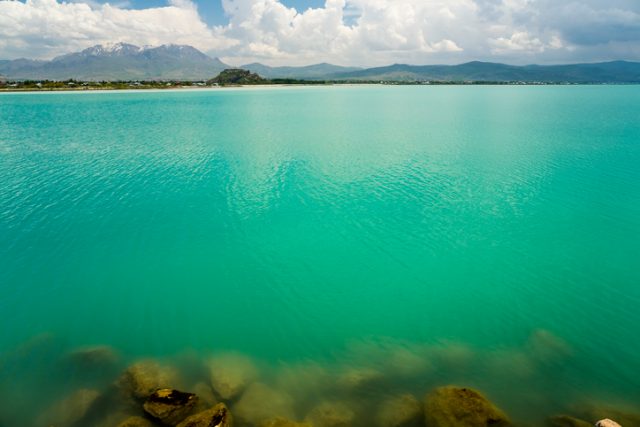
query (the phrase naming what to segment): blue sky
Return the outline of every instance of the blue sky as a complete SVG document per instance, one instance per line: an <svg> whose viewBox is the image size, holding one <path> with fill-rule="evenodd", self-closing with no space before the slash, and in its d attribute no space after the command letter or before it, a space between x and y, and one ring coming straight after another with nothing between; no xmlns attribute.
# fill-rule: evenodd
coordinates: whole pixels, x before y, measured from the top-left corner
<svg viewBox="0 0 640 427"><path fill-rule="evenodd" d="M97 0L0 0L0 59L27 58L50 58L96 45L123 42L139 45L188 44L234 65L257 61L273 65L301 65L324 62L346 65L373 66L394 63L431 64L481 60L516 64L590 62L622 59L640 61L640 0L289 0L113 0L109 3Z"/></svg>
<svg viewBox="0 0 640 427"><path fill-rule="evenodd" d="M221 2L218 0L209 0L207 1L197 1L198 7L205 21L212 25L221 25L227 22L224 13ZM280 2L289 7L293 7L300 11L306 10L309 8L318 8L324 6L324 1L320 0L283 0ZM138 3L144 7L146 0L140 0Z"/></svg>
<svg viewBox="0 0 640 427"><path fill-rule="evenodd" d="M199 0L195 2L198 6L201 15L204 21L211 25L224 25L227 21L222 4L220 0ZM324 0L281 0L281 3L288 7L293 7L300 11L306 10L309 8L318 8L324 5ZM160 0L130 0L129 3L132 9L144 9L154 7L158 7L166 5L166 1ZM99 3L107 3L103 1Z"/></svg>

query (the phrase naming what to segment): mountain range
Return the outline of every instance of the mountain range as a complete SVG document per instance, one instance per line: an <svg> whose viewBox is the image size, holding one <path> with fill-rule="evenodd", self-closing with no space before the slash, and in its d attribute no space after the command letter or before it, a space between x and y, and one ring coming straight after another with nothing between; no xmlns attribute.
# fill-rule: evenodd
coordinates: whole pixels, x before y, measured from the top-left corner
<svg viewBox="0 0 640 427"><path fill-rule="evenodd" d="M640 63L636 62L618 61L595 63L541 66L537 65L516 66L496 63L474 61L458 65L430 65L422 66L399 64L383 67L379 67L339 74L339 78L344 79L399 81L471 81L522 82L565 83L640 83Z"/></svg>
<svg viewBox="0 0 640 427"><path fill-rule="evenodd" d="M156 47L141 47L124 43L108 45L97 45L78 52L59 56L49 61L22 59L7 61L0 61L0 75L4 75L7 79L24 80L29 79L38 80L42 79L57 80L74 79L95 81L106 80L199 80L212 77L229 67L218 59L206 55L193 47L184 45L164 45Z"/></svg>
<svg viewBox="0 0 640 427"><path fill-rule="evenodd" d="M257 62L240 67L269 79L279 78L288 79L322 80L422 82L427 81L472 81L564 83L640 83L640 63L623 61L581 64L557 65L533 65L519 66L476 61L457 65L416 65L398 64L382 67L368 68L344 67L325 63L299 67L271 67ZM0 60L0 76L10 80L59 80L72 79L93 81L104 80L207 80L218 75L223 69L233 68L217 58L213 58L190 46L182 45L165 45L154 47L140 47L124 43L97 45L79 52L63 55L47 61L26 59Z"/></svg>
<svg viewBox="0 0 640 427"><path fill-rule="evenodd" d="M288 66L276 67L272 67L259 63L252 63L239 67L258 74L263 77L272 79L276 78L287 79L297 79L320 80L331 79L337 75L347 75L350 73L358 73L364 69L357 67L346 67L323 63L306 66L296 67Z"/></svg>

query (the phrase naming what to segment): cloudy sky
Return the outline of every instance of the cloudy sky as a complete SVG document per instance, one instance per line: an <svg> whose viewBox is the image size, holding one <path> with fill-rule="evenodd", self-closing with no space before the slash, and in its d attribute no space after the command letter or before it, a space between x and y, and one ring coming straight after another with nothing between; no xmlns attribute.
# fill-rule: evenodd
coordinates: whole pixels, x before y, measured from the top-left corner
<svg viewBox="0 0 640 427"><path fill-rule="evenodd" d="M371 66L393 63L431 64L438 63L458 63L471 60L499 61L514 64L584 62L618 59L640 60L640 0L274 0L113 0L107 3L100 0L0 0L0 59L29 58L49 58L99 44L125 42L139 45L188 44L235 65L256 61L274 65L297 65L325 62L347 65Z"/></svg>

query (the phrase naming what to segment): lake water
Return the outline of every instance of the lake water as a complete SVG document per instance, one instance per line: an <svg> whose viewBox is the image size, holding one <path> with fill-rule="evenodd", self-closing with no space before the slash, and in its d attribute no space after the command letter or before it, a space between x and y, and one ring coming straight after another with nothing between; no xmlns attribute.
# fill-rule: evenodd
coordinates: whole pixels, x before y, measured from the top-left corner
<svg viewBox="0 0 640 427"><path fill-rule="evenodd" d="M91 379L63 363L68 352L83 346L109 345L119 353L118 369L139 358L154 358L191 372L213 354L235 352L251 358L260 371L260 381L293 398L295 417L301 420L313 400L337 397L356 408L352 425L362 425L378 404L390 395L410 391L420 400L432 387L449 384L477 387L521 425L541 425L545 417L558 413L582 416L580 405L608 405L623 409L640 403L640 86L449 87L396 87L370 86L103 93L0 94L0 426L27 426L55 400L80 387L104 388L118 375Z"/></svg>

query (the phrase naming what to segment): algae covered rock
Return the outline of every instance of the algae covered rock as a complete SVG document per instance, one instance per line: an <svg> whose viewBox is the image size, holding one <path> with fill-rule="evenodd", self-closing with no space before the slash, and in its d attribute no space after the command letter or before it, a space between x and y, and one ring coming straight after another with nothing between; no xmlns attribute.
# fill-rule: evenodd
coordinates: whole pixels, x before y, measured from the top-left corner
<svg viewBox="0 0 640 427"><path fill-rule="evenodd" d="M78 368L89 370L111 368L119 362L119 356L113 348L109 346L101 345L103 346L92 346L79 348L69 353L66 357L66 361L72 364Z"/></svg>
<svg viewBox="0 0 640 427"><path fill-rule="evenodd" d="M438 387L426 396L424 409L425 413L425 422L427 427L478 427L493 426L497 427L510 426L510 422L506 415L479 392L469 388L461 388L453 386Z"/></svg>
<svg viewBox="0 0 640 427"><path fill-rule="evenodd" d="M91 407L101 395L99 391L90 389L80 389L66 397L52 406L39 417L40 423L47 426L52 425L58 427L71 426L77 424L87 414Z"/></svg>
<svg viewBox="0 0 640 427"><path fill-rule="evenodd" d="M305 421L316 427L347 427L353 425L355 414L346 404L339 402L323 402L312 409L305 419Z"/></svg>
<svg viewBox="0 0 640 427"><path fill-rule="evenodd" d="M561 338L549 331L540 328L532 333L527 343L527 350L534 359L542 363L550 363L559 361L567 358L573 354L573 350L569 344Z"/></svg>
<svg viewBox="0 0 640 427"><path fill-rule="evenodd" d="M204 410L212 407L216 405L219 401L214 396L212 388L207 384L203 382L197 382L191 389L198 397L198 403L196 408L202 408L199 410Z"/></svg>
<svg viewBox="0 0 640 427"><path fill-rule="evenodd" d="M423 416L422 406L416 397L408 393L400 396L391 398L383 402L380 406L376 416L376 424L381 427L407 427L420 426L422 422Z"/></svg>
<svg viewBox="0 0 640 427"><path fill-rule="evenodd" d="M190 416L179 423L176 427L233 427L233 418L230 412L224 403L219 403L212 408Z"/></svg>
<svg viewBox="0 0 640 427"><path fill-rule="evenodd" d="M329 389L335 386L335 379L326 367L316 362L305 361L307 362L288 364L283 364L277 369L275 380L275 387L297 397L311 394L316 395L323 395Z"/></svg>
<svg viewBox="0 0 640 427"><path fill-rule="evenodd" d="M166 424L170 425L174 425L186 418L196 405L198 399L196 395L192 393L187 393L172 389L160 389L151 394L144 403L143 408L148 414Z"/></svg>
<svg viewBox="0 0 640 427"><path fill-rule="evenodd" d="M564 415L560 415L551 417L547 421L548 427L592 427L592 424L586 421L581 420L570 416Z"/></svg>
<svg viewBox="0 0 640 427"><path fill-rule="evenodd" d="M148 398L151 394L157 390L165 388L169 388L178 386L178 374L173 368L159 364L158 362L149 360L138 362L128 367L118 380L117 385L124 393L140 400Z"/></svg>
<svg viewBox="0 0 640 427"><path fill-rule="evenodd" d="M386 360L386 367L385 372L388 371L392 372L395 377L402 376L413 378L426 375L435 369L432 361L428 359L425 354L421 354L418 349L414 349L402 347L397 347L390 351Z"/></svg>
<svg viewBox="0 0 640 427"><path fill-rule="evenodd" d="M108 346L93 346L89 347L78 348L67 354L61 359L63 371L66 375L70 375L89 384L94 385L98 383L104 385L109 382L116 376L120 366L119 362L120 360L119 356L113 348Z"/></svg>
<svg viewBox="0 0 640 427"><path fill-rule="evenodd" d="M142 417L136 416L131 416L120 423L117 427L153 427L153 423L150 421Z"/></svg>
<svg viewBox="0 0 640 427"><path fill-rule="evenodd" d="M338 386L347 390L347 391L351 391L359 389L364 389L380 385L384 380L384 375L379 371L373 368L349 368L341 373L337 379Z"/></svg>
<svg viewBox="0 0 640 427"><path fill-rule="evenodd" d="M216 393L224 399L231 399L237 396L246 388L248 384L254 381L258 375L258 370L251 359L238 353L228 353L213 357L209 361L210 376L211 384Z"/></svg>
<svg viewBox="0 0 640 427"><path fill-rule="evenodd" d="M278 417L290 419L294 419L293 401L292 397L282 391L274 389L262 383L255 383L248 387L234 407L234 413L238 418L247 423L254 425Z"/></svg>
<svg viewBox="0 0 640 427"><path fill-rule="evenodd" d="M425 350L425 356L432 361L436 369L447 372L465 375L476 368L478 361L478 355L476 351L467 344L460 342L442 342L436 345L430 346Z"/></svg>
<svg viewBox="0 0 640 427"><path fill-rule="evenodd" d="M530 354L519 348L515 349L501 349L489 352L486 358L485 365L489 375L498 378L505 378L501 381L519 382L524 381L528 381L536 375L537 369L536 359Z"/></svg>
<svg viewBox="0 0 640 427"><path fill-rule="evenodd" d="M258 427L314 427L310 423L306 422L300 422L292 421L288 419L280 417L275 418L271 419L264 422L260 423Z"/></svg>

